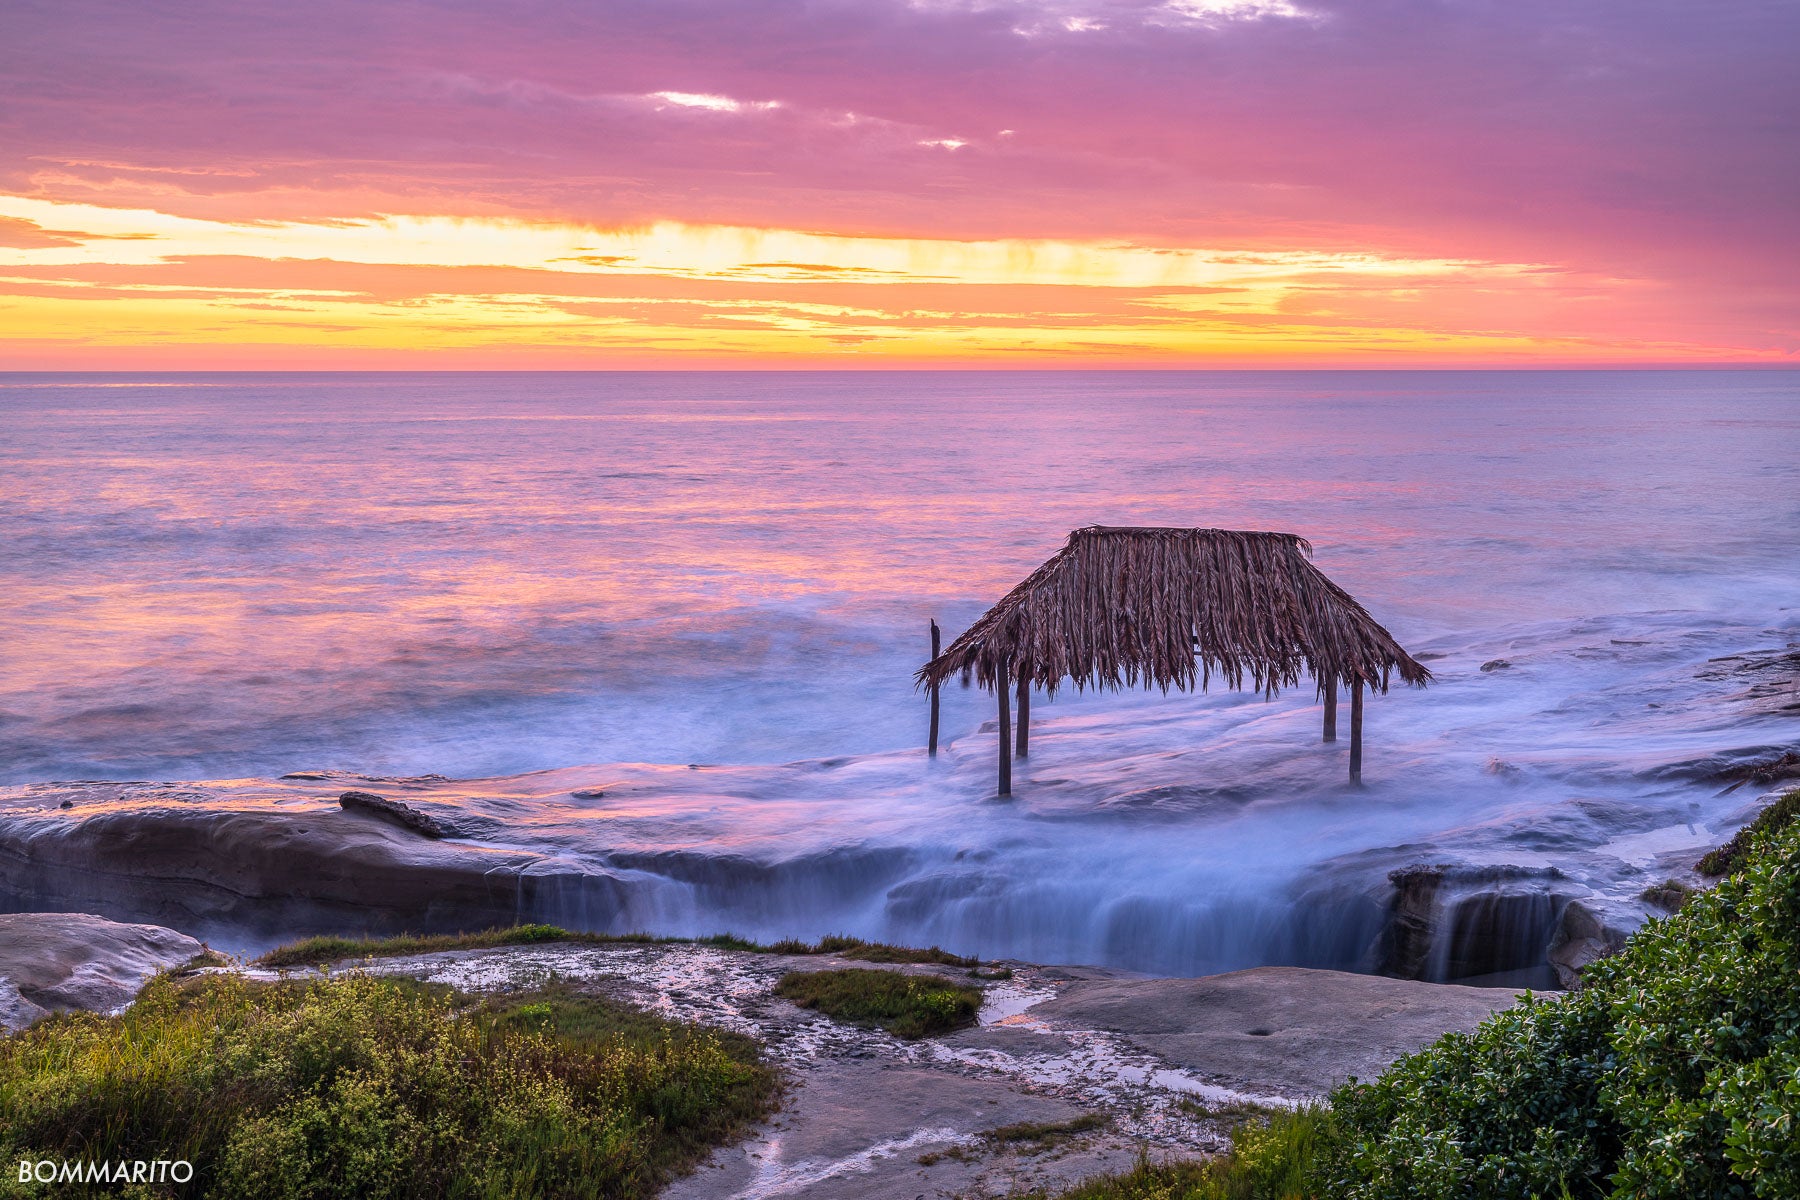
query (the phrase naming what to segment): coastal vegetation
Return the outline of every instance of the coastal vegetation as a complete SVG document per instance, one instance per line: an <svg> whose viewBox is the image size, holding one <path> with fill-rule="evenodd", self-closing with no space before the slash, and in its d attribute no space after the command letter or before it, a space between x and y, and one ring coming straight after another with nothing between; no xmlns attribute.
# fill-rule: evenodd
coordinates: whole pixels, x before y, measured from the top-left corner
<svg viewBox="0 0 1800 1200"><path fill-rule="evenodd" d="M191 1165L191 1179L131 1190L131 1194L207 1197L639 1197L772 1109L778 1080L749 1040L664 1020L613 1002L558 987L483 1001L415 983L352 974L306 982L261 983L218 972L187 980L159 976L121 1017L62 1014L0 1043L0 1161L125 1163L175 1159ZM0 1181L0 1195L79 1195L79 1187L18 1181L9 1171Z"/></svg>
<svg viewBox="0 0 1800 1200"><path fill-rule="evenodd" d="M1318 1146L1328 1126L1329 1114L1318 1106L1305 1106L1292 1110L1260 1110L1237 1125L1229 1152L1210 1159L1157 1162L1142 1152L1132 1169L1122 1174L1092 1179L1058 1195L1057 1200L1313 1200L1311 1170ZM1048 1194L1041 1190L1020 1195L1013 1200L1040 1200Z"/></svg>
<svg viewBox="0 0 1800 1200"><path fill-rule="evenodd" d="M1103 1128L1109 1123L1108 1118L1096 1113L1086 1113L1069 1120L1060 1122L1022 1122L996 1127L983 1131L979 1136L985 1141L995 1144L1014 1146L1027 1145L1037 1148L1047 1148L1062 1144L1077 1136Z"/></svg>
<svg viewBox="0 0 1800 1200"><path fill-rule="evenodd" d="M1693 1200L1800 1196L1800 821L1800 792L1789 792L1715 864L1730 875L1713 890L1693 895L1669 919L1650 922L1616 955L1587 967L1581 988L1560 999L1528 999L1466 1034L1451 1034L1366 1083L1353 1080L1331 1094L1325 1107L1246 1122L1236 1132L1231 1153L1207 1163L1140 1164L1128 1174L1095 1181L1064 1194L1067 1200L1524 1200L1573 1197Z"/></svg>
<svg viewBox="0 0 1800 1200"><path fill-rule="evenodd" d="M1761 835L1785 828L1800 818L1800 788L1790 791L1762 810L1753 821L1742 829L1728 842L1710 852L1699 861L1697 868L1702 875L1717 876L1733 873L1743 862L1755 840Z"/></svg>
<svg viewBox="0 0 1800 1200"><path fill-rule="evenodd" d="M786 973L778 982L774 994L838 1020L867 1027L879 1027L904 1038L917 1039L972 1024L981 1005L981 990L938 975L915 975L879 968L849 968L837 970Z"/></svg>
<svg viewBox="0 0 1800 1200"><path fill-rule="evenodd" d="M445 935L404 934L381 938L356 938L328 935L310 937L280 946L253 960L255 966L278 969L321 966L349 960L559 942L601 945L634 944L691 944L756 953L809 956L832 955L850 959L887 963L931 963L972 968L979 966L976 958L954 955L935 946L924 949L896 946L843 935L829 935L814 943L790 939L766 945L726 933L700 938L658 937L643 933L608 934L571 931L549 924L524 924L506 928Z"/></svg>

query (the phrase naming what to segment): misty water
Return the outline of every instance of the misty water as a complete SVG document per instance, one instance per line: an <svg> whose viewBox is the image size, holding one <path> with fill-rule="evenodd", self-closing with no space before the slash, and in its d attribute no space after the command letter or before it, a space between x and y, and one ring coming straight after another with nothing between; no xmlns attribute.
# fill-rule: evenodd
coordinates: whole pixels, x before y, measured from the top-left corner
<svg viewBox="0 0 1800 1200"><path fill-rule="evenodd" d="M305 770L453 778L430 796L466 808L481 839L543 853L545 916L593 928L781 936L847 932L1019 957L1189 973L1269 962L1361 966L1376 923L1369 882L1408 862L1455 862L1561 874L1563 891L1626 898L1742 819L1756 788L1724 795L1707 770L1800 741L1795 711L1742 668L1800 640L1800 376L1790 372L1008 373L0 376L0 586L0 781L242 779ZM994 802L991 696L947 691L944 754L924 758L925 702L911 687L934 617L952 638L1081 524L1273 528L1309 537L1318 564L1435 671L1437 683L1370 700L1364 787L1346 786L1346 744L1322 745L1313 693L1065 695L1034 703L1032 756L1016 770L1014 802Z"/></svg>

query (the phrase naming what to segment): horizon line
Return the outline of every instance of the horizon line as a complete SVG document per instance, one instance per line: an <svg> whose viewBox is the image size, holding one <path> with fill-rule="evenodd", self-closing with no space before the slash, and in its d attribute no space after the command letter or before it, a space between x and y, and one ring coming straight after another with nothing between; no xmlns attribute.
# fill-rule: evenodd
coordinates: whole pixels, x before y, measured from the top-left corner
<svg viewBox="0 0 1800 1200"><path fill-rule="evenodd" d="M162 375L309 375L432 374L455 375L499 374L516 375L635 374L1005 374L1018 373L1073 374L1082 373L1149 374L1235 373L1240 374L1302 373L1315 374L1368 373L1612 373L1785 372L1800 371L1800 359L1787 364L1762 361L1738 362L1575 364L1323 366L1003 366L981 365L931 366L737 366L523 367L374 367L351 368L217 367L187 368L16 368L0 366L0 376L46 375L129 376Z"/></svg>

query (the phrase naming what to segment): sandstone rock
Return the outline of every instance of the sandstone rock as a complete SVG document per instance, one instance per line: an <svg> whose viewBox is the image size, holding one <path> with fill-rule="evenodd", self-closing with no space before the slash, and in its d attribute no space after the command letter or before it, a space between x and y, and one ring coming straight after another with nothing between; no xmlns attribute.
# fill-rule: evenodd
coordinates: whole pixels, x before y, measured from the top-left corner
<svg viewBox="0 0 1800 1200"><path fill-rule="evenodd" d="M1391 872L1389 878L1395 889L1388 922L1378 953L1378 971L1402 979L1419 979L1423 977L1440 920L1438 895L1449 867L1444 865L1407 867Z"/></svg>
<svg viewBox="0 0 1800 1200"><path fill-rule="evenodd" d="M727 1200L736 1196L787 1197L797 1200L913 1200L920 1195L992 1195L988 1189L970 1192L1006 1167L973 1141L981 1130L1019 1122L1059 1122L1080 1115L1083 1110L1066 1101L1026 1093L1002 1080L965 1076L942 1070L902 1066L865 1057L841 1056L805 1070L803 1084L785 1101L780 1128L769 1128L741 1146L716 1151L709 1166L673 1183L663 1194L666 1200ZM1090 1160L1076 1147L1076 1161L1042 1165L1063 1188L1085 1173L1097 1173L1111 1164ZM1115 1155L1120 1170L1130 1165L1128 1151ZM1039 1164L1012 1156L1018 1166ZM929 1183L920 1167L930 1163Z"/></svg>
<svg viewBox="0 0 1800 1200"><path fill-rule="evenodd" d="M434 818L402 802L394 801L370 792L351 790L343 793L339 798L341 807L347 811L365 812L427 837L436 839L446 837L447 830Z"/></svg>
<svg viewBox="0 0 1800 1200"><path fill-rule="evenodd" d="M1504 866L1430 865L1403 868L1388 875L1394 888L1387 923L1376 949L1376 970L1402 979L1544 987L1559 986L1547 958L1558 921L1575 888L1554 868Z"/></svg>
<svg viewBox="0 0 1800 1200"><path fill-rule="evenodd" d="M239 811L151 806L122 808L100 807L78 820L58 811L56 821L32 819L29 813L0 817L0 910L29 910L47 903L184 929L236 953L314 934L448 933L510 924L534 913L545 891L578 885L600 918L608 904L610 878L589 871L571 881L540 865L540 855L435 840L333 808Z"/></svg>
<svg viewBox="0 0 1800 1200"><path fill-rule="evenodd" d="M205 949L199 941L173 930L151 925L123 924L82 913L30 913L0 915L0 1026L17 1030L54 1011L82 1010L106 1013L128 1004L147 981L157 973L189 962Z"/></svg>
<svg viewBox="0 0 1800 1200"><path fill-rule="evenodd" d="M1348 1077L1372 1078L1395 1059L1425 1046L1447 1032L1469 1030L1492 1013L1511 1006L1518 996L1511 990L1427 983L1339 972L1287 967L1266 967L1195 979L1112 980L1068 983L1055 999L1035 1006L1030 1014L1056 1029L1095 1029L1118 1033L1166 1061L1231 1086L1289 1096L1320 1095Z"/></svg>
<svg viewBox="0 0 1800 1200"><path fill-rule="evenodd" d="M1619 951L1629 936L1628 932L1608 922L1603 912L1579 900L1570 902L1564 907L1546 956L1562 988L1571 989L1579 986L1581 974L1591 963Z"/></svg>

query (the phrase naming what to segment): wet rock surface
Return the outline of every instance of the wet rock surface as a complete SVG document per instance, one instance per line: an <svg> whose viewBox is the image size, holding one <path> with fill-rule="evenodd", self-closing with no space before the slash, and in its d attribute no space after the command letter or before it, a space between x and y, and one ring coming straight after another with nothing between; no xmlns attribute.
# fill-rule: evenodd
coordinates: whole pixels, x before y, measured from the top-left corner
<svg viewBox="0 0 1800 1200"><path fill-rule="evenodd" d="M919 792L907 813L850 801L867 780L920 769L896 756L743 767L588 766L477 781L300 771L278 780L71 782L0 787L0 910L75 909L184 929L236 953L311 934L441 933L535 921L595 932L706 935L728 930L765 942L838 933L994 957L1101 962L1159 975L1203 975L1266 962L1548 989L1567 979L1549 957L1566 905L1580 900L1622 934L1656 910L1640 898L1728 838L1758 807L1748 790L1720 797L1719 772L1764 767L1792 750L1768 742L1663 761L1664 780L1638 764L1607 765L1544 796L1530 755L1508 758L1503 775L1471 767L1514 800L1477 809L1449 831L1313 857L1339 843L1335 824L1288 829L1302 846L1194 847L1206 831L1295 815L1326 822L1402 819L1389 797L1361 792L1293 810L1264 796L1223 817L1183 806L1237 789L1236 782L1149 789L1125 767L1107 793L1044 774L1017 804L952 807ZM430 839L338 798L367 792L435 824L446 836ZM1106 798L1185 816L1121 822ZM1273 854L1267 871L1241 860ZM1608 793L1628 778L1631 795Z"/></svg>
<svg viewBox="0 0 1800 1200"><path fill-rule="evenodd" d="M1593 902L1571 901L1562 910L1547 956L1560 988L1571 989L1579 985L1582 973L1587 966L1622 949L1629 935L1616 913L1610 912L1607 906Z"/></svg>
<svg viewBox="0 0 1800 1200"><path fill-rule="evenodd" d="M1712 658L1697 674L1699 679L1727 683L1738 688L1728 699L1765 713L1791 716L1800 714L1800 645L1791 642L1787 646L1764 648Z"/></svg>
<svg viewBox="0 0 1800 1200"><path fill-rule="evenodd" d="M340 807L346 810L366 813L428 838L437 839L447 836L449 831L439 821L403 802L394 801L377 794L359 790L351 790L343 793L339 798Z"/></svg>
<svg viewBox="0 0 1800 1200"><path fill-rule="evenodd" d="M82 913L0 914L0 1029L17 1030L54 1012L76 1010L106 1013L128 1005L143 985L158 972L189 963L205 949L199 941L170 929L140 924L123 924Z"/></svg>
<svg viewBox="0 0 1800 1200"><path fill-rule="evenodd" d="M1560 916L1579 890L1555 868L1434 864L1403 868L1388 875L1393 888L1387 924L1377 948L1376 969L1384 975L1437 982L1482 981L1551 988L1559 986L1549 968L1548 957Z"/></svg>
<svg viewBox="0 0 1800 1200"><path fill-rule="evenodd" d="M76 797L48 789L41 800L58 818L47 821L17 810L0 817L0 909L80 908L120 920L148 922L186 929L233 950L317 932L399 933L405 931L442 932L513 923L524 887L513 875L537 859L535 855L425 839L384 822L319 799L224 809L201 803L146 802L112 795L112 785L88 785ZM72 810L59 809L63 798L74 801Z"/></svg>

